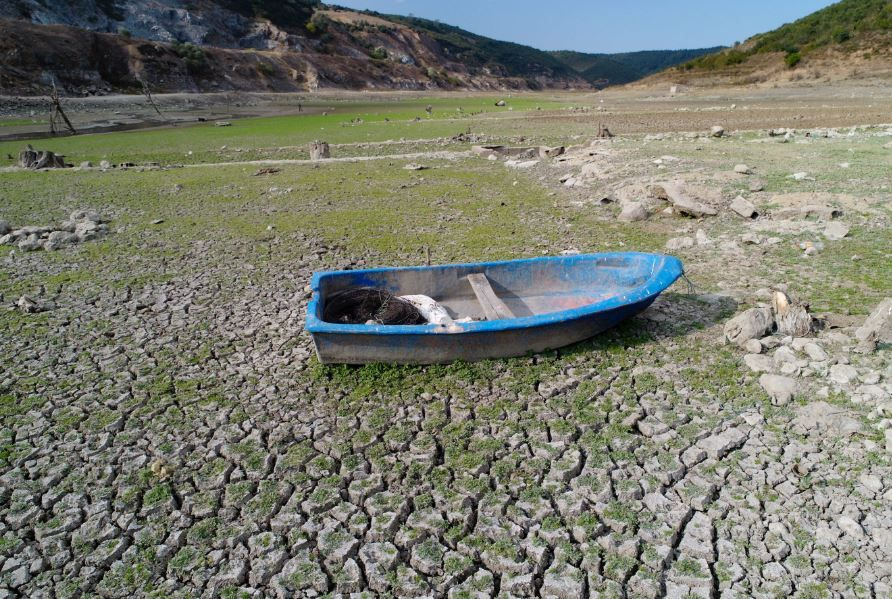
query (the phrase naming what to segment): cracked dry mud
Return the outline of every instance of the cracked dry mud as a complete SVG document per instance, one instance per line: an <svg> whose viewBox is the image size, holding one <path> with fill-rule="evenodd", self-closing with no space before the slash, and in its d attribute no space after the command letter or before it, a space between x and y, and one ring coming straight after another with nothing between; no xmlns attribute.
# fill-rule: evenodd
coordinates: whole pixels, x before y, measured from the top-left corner
<svg viewBox="0 0 892 599"><path fill-rule="evenodd" d="M757 361L721 341L721 324L736 309L726 296L669 292L640 317L589 342L556 353L481 364L417 368L318 366L302 326L312 271L393 261L393 256L358 255L303 232L274 232L260 241L210 233L191 239L114 225L121 208L97 205L112 217L110 245L128 235L136 250L122 257L91 250L88 244L51 253L6 254L3 265L15 280L39 271L48 282L34 293L53 299L55 310L8 317L0 339L3 432L0 477L0 597L311 597L315 596L466 597L887 597L892 591L892 470L876 421L891 414L887 353L858 354L849 328L829 330L809 341L772 338ZM797 377L799 401L771 401L758 383L762 371ZM90 261L95 276L75 281L59 277L62 263L49 260ZM696 248L696 263L715 265ZM14 301L7 280L2 304Z"/></svg>
<svg viewBox="0 0 892 599"><path fill-rule="evenodd" d="M622 330L557 364L545 357L520 360L477 379L450 372L434 391L362 392L306 376L310 349L306 339L292 341L303 320L305 276L319 265L311 258L275 284L256 284L283 277L276 267L193 265L200 275L149 287L138 296L128 289L106 291L53 312L45 324L53 339L3 336L3 354L14 358L3 385L15 380L18 402L32 402L25 416L4 432L8 464L3 473L3 581L10 594L74 596L78 589L101 596L123 596L151 588L160 596L213 595L237 590L251 596L309 596L369 590L395 596L671 596L777 596L810 589L879 597L888 591L892 536L887 467L871 460L870 446L825 434L797 435L788 429L788 417L709 382L714 369L737 367L727 355L688 351L656 321L641 322L656 341ZM651 312L692 310L681 296L670 296ZM511 381L546 362L543 380L522 385ZM172 472L158 477L156 459ZM856 478L849 468L866 463ZM206 255L228 250L206 246Z"/></svg>

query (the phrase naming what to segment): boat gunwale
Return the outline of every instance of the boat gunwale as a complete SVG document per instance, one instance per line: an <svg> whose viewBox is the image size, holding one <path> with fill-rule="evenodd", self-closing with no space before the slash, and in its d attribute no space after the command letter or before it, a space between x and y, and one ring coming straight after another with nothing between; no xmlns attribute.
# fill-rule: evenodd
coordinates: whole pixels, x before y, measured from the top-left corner
<svg viewBox="0 0 892 599"><path fill-rule="evenodd" d="M311 281L312 297L307 307L306 330L311 333L363 335L427 335L483 333L511 330L535 328L577 319L646 301L660 294L684 274L682 262L675 256L640 252L610 252L567 256L553 256L475 263L457 263L429 266L385 267L344 271L325 271L314 273ZM572 262L593 258L605 259L616 258L628 258L634 256L650 258L652 269L651 276L643 283L622 294L615 295L600 301L574 308L543 314L489 321L477 321L447 325L428 324L420 325L379 325L330 323L320 319L316 314L321 298L320 284L323 279L346 274L376 274L384 272L430 270L446 268L484 268L509 264L544 262Z"/></svg>

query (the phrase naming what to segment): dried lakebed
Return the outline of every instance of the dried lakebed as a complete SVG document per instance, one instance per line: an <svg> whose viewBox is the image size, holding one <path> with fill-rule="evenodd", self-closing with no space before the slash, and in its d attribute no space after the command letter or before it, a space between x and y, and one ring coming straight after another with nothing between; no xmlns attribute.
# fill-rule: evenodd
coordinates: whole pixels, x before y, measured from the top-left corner
<svg viewBox="0 0 892 599"><path fill-rule="evenodd" d="M843 207L852 232L806 257L798 243L819 237L827 224L774 218L800 183L836 199L837 176L799 183L785 177L799 165L778 164L804 147L815 164L853 161L852 187L880 189L871 167L885 142L865 137L767 146L734 139L719 142L625 139L591 157L600 172L571 187L558 179L583 172L583 164L544 162L522 173L485 160L432 160L425 172L404 171L402 163L283 164L281 173L253 178L254 166L136 172L4 173L11 209L0 216L17 227L58 222L76 209L92 208L109 220L109 235L47 252L0 246L0 415L0 583L2 596L302 597L351 595L406 597L883 597L892 586L892 471L886 437L892 413L888 348L862 353L855 331L889 286L881 264L888 247L888 208L878 190L865 205ZM420 246L433 242L443 260L512 257L565 250L660 249L683 234L694 241L679 251L699 288L675 287L640 317L594 340L554 353L511 360L433 367L321 367L302 328L310 273L324 269L419 262ZM748 222L725 210L702 222L654 213L644 222L616 224L614 205L600 206L592 198L631 177L664 179L666 170L694 187L708 180L730 200L749 179L723 184L719 176L745 160L767 186L749 197L767 217ZM837 317L834 326L807 340L771 336L742 348L723 342L723 325L732 315L765 299L762 288L785 282ZM53 307L34 314L14 307L25 293ZM782 243L736 243L745 235L780 238Z"/></svg>

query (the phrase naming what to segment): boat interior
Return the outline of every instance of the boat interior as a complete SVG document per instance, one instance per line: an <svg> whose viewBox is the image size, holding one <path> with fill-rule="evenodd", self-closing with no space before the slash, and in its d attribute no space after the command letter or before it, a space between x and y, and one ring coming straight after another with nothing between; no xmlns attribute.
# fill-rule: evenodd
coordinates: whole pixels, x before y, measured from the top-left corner
<svg viewBox="0 0 892 599"><path fill-rule="evenodd" d="M661 257L647 254L605 254L522 260L510 262L387 269L330 273L320 280L321 298L346 288L359 286L383 288L396 295L422 294L431 297L444 307L453 319L495 320L547 314L580 307L625 294L647 282L660 267Z"/></svg>

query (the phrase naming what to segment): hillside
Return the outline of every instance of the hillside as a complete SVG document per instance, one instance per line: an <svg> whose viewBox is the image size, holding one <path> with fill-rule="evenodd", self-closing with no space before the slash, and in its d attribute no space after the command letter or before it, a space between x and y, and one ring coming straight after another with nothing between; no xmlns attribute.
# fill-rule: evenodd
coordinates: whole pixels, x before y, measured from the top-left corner
<svg viewBox="0 0 892 599"><path fill-rule="evenodd" d="M607 54L596 54L571 51L551 51L550 54L577 72L593 84L606 81L612 84L620 84L632 82L652 74L701 56L719 51L722 47L675 50L660 50Z"/></svg>
<svg viewBox="0 0 892 599"><path fill-rule="evenodd" d="M18 0L0 5L0 88L4 94L44 94L54 80L65 93L74 94L139 91L144 80L155 91L216 91L233 90L302 91L323 88L369 89L529 89L590 87L584 77L546 52L517 44L493 40L453 27L421 19L380 15L324 6L313 0L157 0L150 3L133 0Z"/></svg>
<svg viewBox="0 0 892 599"><path fill-rule="evenodd" d="M756 35L737 46L696 58L660 74L644 84L670 79L682 83L756 83L847 78L865 76L892 77L892 0L844 0L772 31Z"/></svg>

